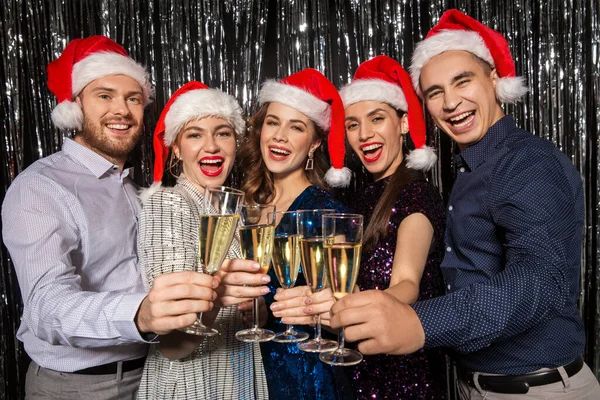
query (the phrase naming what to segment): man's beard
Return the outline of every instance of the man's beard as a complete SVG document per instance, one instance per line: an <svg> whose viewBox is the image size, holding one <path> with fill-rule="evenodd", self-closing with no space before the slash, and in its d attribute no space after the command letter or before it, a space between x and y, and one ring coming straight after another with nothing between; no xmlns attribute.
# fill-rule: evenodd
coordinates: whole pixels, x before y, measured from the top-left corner
<svg viewBox="0 0 600 400"><path fill-rule="evenodd" d="M83 130L78 134L87 147L108 158L113 159L120 159L127 156L134 148L142 134L143 126L139 125L133 128L134 122L130 119L115 121L104 119L96 124L87 117L84 112ZM133 132L126 135L119 139L112 139L108 137L104 131L105 124L110 123L122 123L132 125Z"/></svg>

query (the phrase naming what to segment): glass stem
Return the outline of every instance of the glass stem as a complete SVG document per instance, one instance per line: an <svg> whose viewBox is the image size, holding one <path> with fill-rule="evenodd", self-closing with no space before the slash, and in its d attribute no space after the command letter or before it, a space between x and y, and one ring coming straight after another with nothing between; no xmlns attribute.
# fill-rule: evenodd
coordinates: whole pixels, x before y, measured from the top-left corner
<svg viewBox="0 0 600 400"><path fill-rule="evenodd" d="M341 328L340 328L338 336L338 347L336 351L336 353L342 353L344 352L345 342L344 331L344 327L343 327Z"/></svg>
<svg viewBox="0 0 600 400"><path fill-rule="evenodd" d="M253 301L253 330L258 330L259 316L259 309L258 298L254 298Z"/></svg>
<svg viewBox="0 0 600 400"><path fill-rule="evenodd" d="M202 322L202 317L203 313L201 312L197 313L197 315L196 324L200 326L204 326Z"/></svg>
<svg viewBox="0 0 600 400"><path fill-rule="evenodd" d="M320 314L317 314L315 317L316 321L315 332L315 341L320 342L321 340L321 323Z"/></svg>
<svg viewBox="0 0 600 400"><path fill-rule="evenodd" d="M293 330L293 326L289 324L287 324L285 334L288 335L292 335L294 334Z"/></svg>

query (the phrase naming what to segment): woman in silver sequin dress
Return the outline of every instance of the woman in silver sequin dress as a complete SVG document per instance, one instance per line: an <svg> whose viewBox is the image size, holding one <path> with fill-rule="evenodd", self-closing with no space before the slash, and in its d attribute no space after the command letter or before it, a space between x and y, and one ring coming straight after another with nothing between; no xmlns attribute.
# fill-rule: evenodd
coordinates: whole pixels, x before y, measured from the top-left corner
<svg viewBox="0 0 600 400"><path fill-rule="evenodd" d="M236 137L245 131L245 122L241 114L241 109L234 98L218 90L210 89L198 82L190 82L178 90L167 103L157 124L154 136L155 161L154 184L142 193L143 208L139 223L138 250L141 271L149 288L158 275L178 271L193 270L198 241L198 224L196 216L203 201L203 191L206 186L222 185L230 172L236 155ZM159 337L160 343L151 346L144 370L138 394L139 399L199 399L218 400L241 399L267 399L268 395L260 351L257 344L244 343L235 339L235 333L245 326L236 304L260 295L265 286L244 287L240 285L261 283L261 276L255 273L249 261L242 260L238 240L234 239L226 261L218 274L221 278L213 310L203 314L203 323L218 330L219 334L213 337L192 336L178 331ZM168 171L178 179L173 187L161 186L166 157L170 153Z"/></svg>

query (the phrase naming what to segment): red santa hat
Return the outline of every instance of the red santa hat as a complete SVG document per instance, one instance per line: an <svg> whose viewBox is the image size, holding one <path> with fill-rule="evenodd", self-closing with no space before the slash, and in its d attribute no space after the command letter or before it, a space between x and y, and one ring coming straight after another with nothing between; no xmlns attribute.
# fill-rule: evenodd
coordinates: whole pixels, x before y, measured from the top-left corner
<svg viewBox="0 0 600 400"><path fill-rule="evenodd" d="M220 117L230 123L237 135L243 135L245 131L245 121L242 115L242 110L235 98L217 89L211 89L199 81L191 81L184 85L173 94L163 109L156 126L153 138L153 144L155 155L155 159L153 175L154 186L160 186L164 172L164 168L170 146L174 143L180 131L187 122L209 116Z"/></svg>
<svg viewBox="0 0 600 400"><path fill-rule="evenodd" d="M259 104L263 104L271 102L277 102L293 108L304 114L321 128L328 132L328 150L332 166L325 175L325 179L331 187L345 187L349 185L352 173L348 168L344 167L345 147L344 135L345 131L344 122L345 117L343 104L336 87L319 71L309 68L291 75L279 81L270 80L264 83L259 93Z"/></svg>
<svg viewBox="0 0 600 400"><path fill-rule="evenodd" d="M516 77L515 66L506 40L502 34L487 27L476 20L455 9L450 9L443 14L438 24L431 29L424 40L417 45L412 57L412 63L410 68L413 84L418 94L422 96L419 83L420 74L423 67L430 59L444 52L454 50L463 50L471 53L490 64L497 71L499 78L495 91L497 99L503 103L517 103L528 90L522 77Z"/></svg>
<svg viewBox="0 0 600 400"><path fill-rule="evenodd" d="M137 81L143 89L145 104L149 104L152 91L148 74L144 67L130 58L124 48L107 37L101 36L93 36L81 39L75 39L69 42L60 57L47 65L48 87L57 98L58 104L52 112L52 120L57 127L63 129L82 129L83 114L79 105L72 100L91 82L102 77L113 75L126 75Z"/></svg>
<svg viewBox="0 0 600 400"><path fill-rule="evenodd" d="M434 150L426 145L426 126L421 103L413 88L410 75L403 69L399 63L390 57L381 55L362 63L356 71L352 82L341 89L340 93L345 107L363 101L376 101L385 103L408 114L409 133L416 148L407 155L407 166L414 169L428 170L434 165L437 159Z"/></svg>

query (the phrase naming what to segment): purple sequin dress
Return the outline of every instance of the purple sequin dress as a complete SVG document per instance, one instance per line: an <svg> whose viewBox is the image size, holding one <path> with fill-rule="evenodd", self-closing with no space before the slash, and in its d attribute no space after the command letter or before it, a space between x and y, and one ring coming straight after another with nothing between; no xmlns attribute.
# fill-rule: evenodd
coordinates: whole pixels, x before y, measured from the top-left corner
<svg viewBox="0 0 600 400"><path fill-rule="evenodd" d="M444 294L444 284L440 266L443 255L444 208L438 190L432 185L424 181L413 181L403 188L392 212L386 238L380 239L374 251L363 251L357 283L362 290L377 289L383 290L389 287L396 244L398 227L405 217L414 213L422 213L428 218L434 229L434 241L426 263L423 276L421 280L419 300L427 299ZM422 350L413 354L404 356L391 356L385 355L365 356L363 361L354 367L352 379L356 399L446 399L445 358L439 350ZM353 205L355 211L364 215L366 225L370 219L373 211L389 180L388 177L369 186Z"/></svg>

